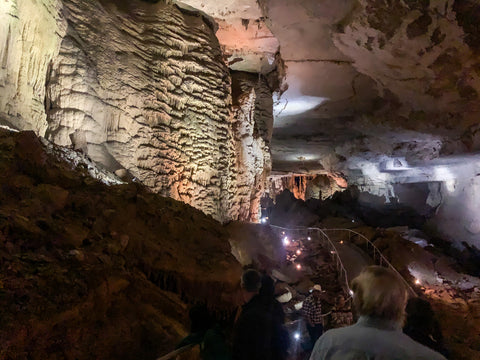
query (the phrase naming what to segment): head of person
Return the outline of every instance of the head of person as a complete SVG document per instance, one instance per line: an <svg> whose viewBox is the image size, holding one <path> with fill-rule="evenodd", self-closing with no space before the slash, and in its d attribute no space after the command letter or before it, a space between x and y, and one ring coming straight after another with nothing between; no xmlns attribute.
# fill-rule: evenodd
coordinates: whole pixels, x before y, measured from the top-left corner
<svg viewBox="0 0 480 360"><path fill-rule="evenodd" d="M313 297L317 300L321 298L322 290L321 285L317 284L315 285L314 285L312 289L312 293Z"/></svg>
<svg viewBox="0 0 480 360"><path fill-rule="evenodd" d="M245 301L249 301L252 297L259 293L262 283L261 278L262 280L261 274L257 271L253 269L248 269L242 274L241 281L241 285L243 292Z"/></svg>
<svg viewBox="0 0 480 360"><path fill-rule="evenodd" d="M336 297L335 304L337 308L343 308L345 306L346 302L345 301L345 297L341 294Z"/></svg>
<svg viewBox="0 0 480 360"><path fill-rule="evenodd" d="M401 279L392 270L378 266L368 266L352 281L352 285L354 304L357 311L360 316L367 316L379 319L394 321L400 325L403 323L405 315L405 308L407 301L407 291Z"/></svg>

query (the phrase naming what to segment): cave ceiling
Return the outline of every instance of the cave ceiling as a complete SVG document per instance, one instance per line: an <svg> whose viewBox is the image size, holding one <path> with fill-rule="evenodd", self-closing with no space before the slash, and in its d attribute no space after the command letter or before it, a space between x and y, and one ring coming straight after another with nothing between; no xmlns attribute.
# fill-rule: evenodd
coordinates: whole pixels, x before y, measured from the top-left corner
<svg viewBox="0 0 480 360"><path fill-rule="evenodd" d="M274 173L342 173L348 177L372 165L381 170L381 164L397 159L409 168L415 167L421 169L433 166L430 161L447 156L462 162L462 154L477 152L480 146L478 127L480 79L479 46L477 28L480 6L470 0L406 1L352 0L230 0L222 1L184 0L181 6L198 9L215 20L218 25L217 37L223 47L231 69L268 74L276 69L283 81L276 90L274 106L274 127L271 145Z"/></svg>

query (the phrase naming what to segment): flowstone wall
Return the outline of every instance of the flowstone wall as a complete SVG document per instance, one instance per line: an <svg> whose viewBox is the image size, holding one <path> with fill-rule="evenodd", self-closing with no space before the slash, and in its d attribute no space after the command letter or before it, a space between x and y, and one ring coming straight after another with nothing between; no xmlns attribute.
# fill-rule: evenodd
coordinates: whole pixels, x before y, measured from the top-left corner
<svg viewBox="0 0 480 360"><path fill-rule="evenodd" d="M61 39L66 32L66 22L62 14L62 4L60 0L2 0L0 4L0 124L8 125L20 129L34 130L39 134L43 136L47 127L46 114L44 109L45 89L45 81L50 64L58 53Z"/></svg>
<svg viewBox="0 0 480 360"><path fill-rule="evenodd" d="M240 209L239 220L260 220L260 199L264 192L268 177L272 166L270 152L270 140L272 135L273 119L273 102L272 93L265 78L254 74L242 72L233 72L232 77L233 82L232 87L234 116L235 140L237 155L237 166L239 170L237 177L239 185L237 197L240 203Z"/></svg>
<svg viewBox="0 0 480 360"><path fill-rule="evenodd" d="M247 220L256 217L262 183L266 176L262 174L270 169L269 148L265 145L271 137L271 121L267 137L258 136L244 127L254 127L258 117L265 116L253 107L246 118L232 107L230 71L226 65L211 21L198 14L180 9L163 0L154 4L141 1L81 0L65 0L61 2L46 1L24 5L31 11L8 20L23 29L13 42L21 44L16 56L31 58L30 62L17 69L8 65L0 79L16 90L0 96L4 121L20 129L32 129L55 143L81 150L108 169L128 178L136 178L157 193L188 203L221 221L233 219ZM34 82L25 80L21 88L11 79L26 71L36 74ZM40 36L43 32L52 36L49 44ZM22 34L31 28L31 35L33 43ZM34 50L24 55L26 44L30 44ZM17 103L10 101L18 97L28 99ZM44 17L40 21L33 14L37 11ZM6 1L15 9L18 1ZM244 189L252 187L257 189L251 193Z"/></svg>

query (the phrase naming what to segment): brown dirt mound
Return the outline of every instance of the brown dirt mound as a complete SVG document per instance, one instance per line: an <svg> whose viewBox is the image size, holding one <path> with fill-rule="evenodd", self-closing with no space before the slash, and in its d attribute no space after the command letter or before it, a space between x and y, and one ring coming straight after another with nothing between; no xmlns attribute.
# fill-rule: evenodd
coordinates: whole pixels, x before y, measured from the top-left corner
<svg viewBox="0 0 480 360"><path fill-rule="evenodd" d="M49 154L32 132L13 133L0 129L0 320L0 359L153 359L172 349L185 332L187 302L204 301L219 311L229 311L237 305L237 289L242 268L230 253L227 233L219 223L188 205L153 194L138 184L107 186L91 178L81 164L74 169L67 163Z"/></svg>

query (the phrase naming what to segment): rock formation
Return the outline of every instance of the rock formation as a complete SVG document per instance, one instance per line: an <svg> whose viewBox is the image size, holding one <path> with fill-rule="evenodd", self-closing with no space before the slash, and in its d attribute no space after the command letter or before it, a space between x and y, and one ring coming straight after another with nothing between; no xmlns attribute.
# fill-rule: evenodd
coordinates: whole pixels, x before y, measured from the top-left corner
<svg viewBox="0 0 480 360"><path fill-rule="evenodd" d="M157 192L192 205L222 221L233 219L258 220L258 204L270 167L278 174L335 177L384 200L385 204L400 200L395 191L417 183L426 201L421 207L431 206L436 212L431 222L452 242L458 237L474 246L480 221L464 193L478 193L477 173L465 168L478 166L476 158L468 155L480 150L478 125L480 80L478 72L478 5L472 0L410 1L345 0L337 1L238 0L208 3L197 0L171 1L148 1L8 0L1 6L0 57L0 121L18 129L31 129L55 142L87 153L91 158L126 179L136 178ZM316 196L318 185L311 183L309 192Z"/></svg>
<svg viewBox="0 0 480 360"><path fill-rule="evenodd" d="M255 96L263 99L261 107L247 117L242 117L249 105L234 117L231 95L231 78L210 19L195 12L183 10L164 2L153 4L137 1L84 1L66 0L61 2L23 3L17 8L17 1L7 1L11 8L3 14L6 37L2 51L5 91L0 98L5 108L4 121L20 129L33 129L55 143L80 149L108 169L134 177L158 193L191 204L219 220L242 219L255 219L260 195L270 165L268 144L271 136L271 93L265 84L259 87ZM245 127L261 127L263 144L257 144L259 137ZM252 194L244 193L248 186L257 189ZM243 178L245 173L252 173L253 179ZM38 10L42 13L40 18L31 15Z"/></svg>
<svg viewBox="0 0 480 360"><path fill-rule="evenodd" d="M37 1L29 0L23 1L10 0L1 2L0 10L0 115L2 124L6 123L18 129L32 129L43 136L47 127L47 118L44 104L46 92L45 82L52 62L58 53L61 39L65 33L67 24L62 12L62 2L58 0L43 0Z"/></svg>
<svg viewBox="0 0 480 360"><path fill-rule="evenodd" d="M186 333L188 304L204 301L213 309L227 314L234 311L237 304L241 267L231 253L228 233L220 224L202 212L180 202L154 194L141 184L136 183L108 186L90 177L87 164L81 161L76 165L65 161L56 147L47 148L30 132L14 133L0 129L0 292L1 299L0 359L47 359L71 357L79 360L97 358L154 359L170 351Z"/></svg>
<svg viewBox="0 0 480 360"><path fill-rule="evenodd" d="M297 199L305 200L314 199L320 199L324 200L339 192L343 191L347 186L346 180L341 177L337 177L331 174L327 175L305 175L301 174L291 175L283 175L273 174L269 178L268 194L274 199L279 194L285 190L289 190Z"/></svg>
<svg viewBox="0 0 480 360"><path fill-rule="evenodd" d="M267 179L271 169L270 144L272 133L273 118L272 113L272 92L264 76L247 73L234 72L233 77L233 94L235 141L236 146L238 174L236 180L239 185L236 199L240 205L240 212L237 217L241 220L250 220L259 221L260 199L264 192Z"/></svg>

